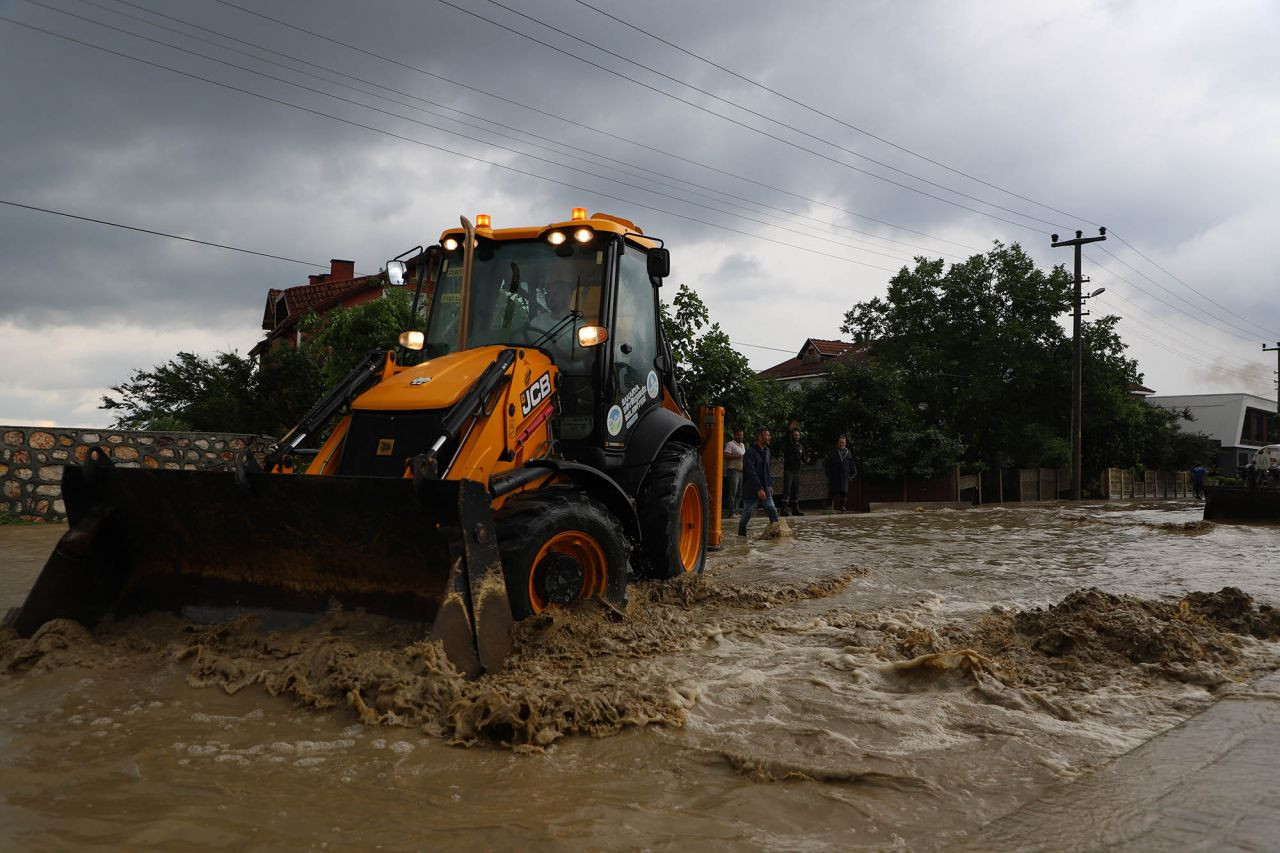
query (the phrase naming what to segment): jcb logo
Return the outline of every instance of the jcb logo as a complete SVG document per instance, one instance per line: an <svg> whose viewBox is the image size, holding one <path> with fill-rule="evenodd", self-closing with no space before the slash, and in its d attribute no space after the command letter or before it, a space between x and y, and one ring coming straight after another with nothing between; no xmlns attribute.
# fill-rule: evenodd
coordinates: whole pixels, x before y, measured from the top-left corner
<svg viewBox="0 0 1280 853"><path fill-rule="evenodd" d="M549 373L544 373L525 390L521 397L521 404L522 414L527 416L537 405L550 396L552 390L550 381Z"/></svg>

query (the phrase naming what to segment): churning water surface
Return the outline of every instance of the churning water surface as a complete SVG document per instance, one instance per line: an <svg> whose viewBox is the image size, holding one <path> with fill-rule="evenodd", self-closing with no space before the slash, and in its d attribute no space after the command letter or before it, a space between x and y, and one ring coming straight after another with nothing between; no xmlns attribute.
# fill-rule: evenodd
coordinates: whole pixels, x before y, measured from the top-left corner
<svg viewBox="0 0 1280 853"><path fill-rule="evenodd" d="M794 518L789 538L738 540L732 526L703 578L634 586L625 619L590 607L529 620L519 627L516 652L501 673L468 683L457 677L415 627L337 611L311 627L266 633L250 619L197 627L161 614L85 629L53 622L31 641L0 634L0 845L32 849L77 845L328 849L523 848L942 848L970 839L983 824L1133 748L1207 706L1216 693L1280 663L1280 622L1239 595L1186 596L1235 586L1261 604L1280 603L1280 528L1201 524L1198 504L1166 502L1015 507ZM0 527L0 607L18 605L61 529Z"/></svg>

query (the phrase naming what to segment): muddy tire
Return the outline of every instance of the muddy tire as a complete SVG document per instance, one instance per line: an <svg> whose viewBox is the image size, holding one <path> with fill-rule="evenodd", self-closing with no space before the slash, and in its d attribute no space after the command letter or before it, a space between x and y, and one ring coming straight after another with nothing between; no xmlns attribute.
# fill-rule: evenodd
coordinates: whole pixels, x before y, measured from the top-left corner
<svg viewBox="0 0 1280 853"><path fill-rule="evenodd" d="M688 573L701 573L705 565L709 519L709 501L706 480L696 448L671 442L662 448L653 463L637 498L637 508L642 539L634 562L639 573L648 578L672 578Z"/></svg>
<svg viewBox="0 0 1280 853"><path fill-rule="evenodd" d="M502 564L513 616L517 621L555 606L564 606L589 598L598 598L620 607L625 606L629 572L630 545L618 522L601 503L577 489L557 486L515 496L498 511L495 519Z"/></svg>

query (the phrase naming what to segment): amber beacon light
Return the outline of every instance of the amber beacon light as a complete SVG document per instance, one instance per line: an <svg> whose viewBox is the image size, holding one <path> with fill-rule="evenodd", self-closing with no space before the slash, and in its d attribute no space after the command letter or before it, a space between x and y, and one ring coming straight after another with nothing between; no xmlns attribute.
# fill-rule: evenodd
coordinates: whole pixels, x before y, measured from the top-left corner
<svg viewBox="0 0 1280 853"><path fill-rule="evenodd" d="M487 228L491 227L491 217L489 214L481 213L476 215L476 228Z"/></svg>
<svg viewBox="0 0 1280 853"><path fill-rule="evenodd" d="M583 207L574 207L571 212L571 221L577 222L578 221L585 221L587 218L587 210Z"/></svg>

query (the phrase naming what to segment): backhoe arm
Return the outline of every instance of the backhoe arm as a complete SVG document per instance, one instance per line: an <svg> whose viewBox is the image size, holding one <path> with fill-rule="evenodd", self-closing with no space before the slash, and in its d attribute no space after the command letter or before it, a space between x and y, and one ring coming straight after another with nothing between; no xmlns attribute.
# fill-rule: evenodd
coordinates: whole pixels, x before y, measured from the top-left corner
<svg viewBox="0 0 1280 853"><path fill-rule="evenodd" d="M385 350L374 350L367 354L364 360L336 385L279 441L269 448L265 467L269 471L279 463L284 452L294 450L326 423L332 415L348 404L370 387L380 378L387 355Z"/></svg>

